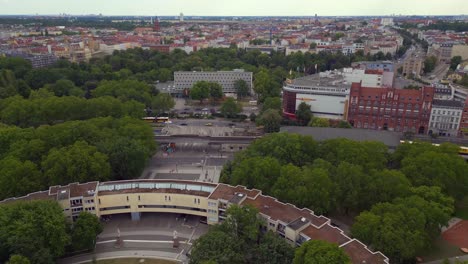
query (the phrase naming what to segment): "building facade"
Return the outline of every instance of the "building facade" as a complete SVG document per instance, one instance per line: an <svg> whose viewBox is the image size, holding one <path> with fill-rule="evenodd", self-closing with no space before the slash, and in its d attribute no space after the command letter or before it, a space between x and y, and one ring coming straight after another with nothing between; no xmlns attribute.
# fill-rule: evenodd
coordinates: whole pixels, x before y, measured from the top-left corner
<svg viewBox="0 0 468 264"><path fill-rule="evenodd" d="M332 225L330 219L323 216L319 216L309 209L301 209L289 204L285 204L272 197L263 195L260 190L251 190L241 186L234 186L191 181L169 180L130 180L126 181L106 182L93 182L81 184L75 183L64 186L55 186L46 191L33 193L23 197L4 200L0 204L24 200L50 199L58 201L68 219L73 220L83 211L87 211L99 217L114 214L128 214L133 220L138 221L142 214L157 212L173 213L194 215L204 217L210 226L226 220L226 210L232 205L251 206L259 210L259 215L264 221L263 231L269 230L284 238L291 246L298 246L309 240L324 240L338 245L348 254L352 262L358 264L366 263L381 264L389 264L389 259L381 253L372 251L360 241L349 237L340 229Z"/></svg>
<svg viewBox="0 0 468 264"><path fill-rule="evenodd" d="M231 71L204 72L198 72L180 71L174 72L174 87L179 93L183 93L187 89L191 89L196 82L201 81L215 82L221 85L224 93L238 93L233 84L238 80L243 80L246 82L250 92L252 92L252 80L253 76L252 72L246 72L243 70L238 69Z"/></svg>
<svg viewBox="0 0 468 264"><path fill-rule="evenodd" d="M303 102L311 106L311 110L314 116L332 119L345 119L345 114L347 106L350 84L345 81L342 74L338 72L324 72L317 75L313 75L286 81L283 87L283 115L294 120L297 107Z"/></svg>
<svg viewBox="0 0 468 264"><path fill-rule="evenodd" d="M403 73L402 71L403 76L407 77L411 77L421 78L421 73L423 69L423 59L415 56L411 56L407 58L406 58L403 64Z"/></svg>
<svg viewBox="0 0 468 264"><path fill-rule="evenodd" d="M454 136L458 135L461 120L464 106L462 102L451 100L434 100L433 102L430 120L429 130L429 134L437 134L441 136Z"/></svg>
<svg viewBox="0 0 468 264"><path fill-rule="evenodd" d="M412 132L422 134L428 133L429 122L434 94L434 87L424 87L420 90L410 90L390 88L376 88L362 87L360 83L353 83L351 87L347 119L355 128L361 128L402 132Z"/></svg>

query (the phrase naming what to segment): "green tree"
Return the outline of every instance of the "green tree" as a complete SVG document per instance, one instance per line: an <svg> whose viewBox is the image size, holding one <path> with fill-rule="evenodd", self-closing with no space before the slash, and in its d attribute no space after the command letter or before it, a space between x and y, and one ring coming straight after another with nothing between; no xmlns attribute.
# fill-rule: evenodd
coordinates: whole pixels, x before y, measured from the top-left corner
<svg viewBox="0 0 468 264"><path fill-rule="evenodd" d="M30 264L30 260L27 258L21 255L12 255L7 263L8 264Z"/></svg>
<svg viewBox="0 0 468 264"><path fill-rule="evenodd" d="M140 176L146 164L148 157L152 155L154 147L154 141L149 145L146 143L139 140L135 140L128 137L120 136L114 136L114 137L105 139L96 145L100 151L108 156L109 162L111 168L110 179L123 180L136 178Z"/></svg>
<svg viewBox="0 0 468 264"><path fill-rule="evenodd" d="M99 220L96 216L87 212L81 212L78 217L73 226L71 234L73 250L78 251L92 249L94 248L96 240L96 236L101 233L103 229L102 225Z"/></svg>
<svg viewBox="0 0 468 264"><path fill-rule="evenodd" d="M294 248L287 244L285 240L273 232L269 231L264 235L260 238L259 244L253 254L253 258L249 263L260 263L277 264L292 263L294 256Z"/></svg>
<svg viewBox="0 0 468 264"><path fill-rule="evenodd" d="M296 118L304 125L308 124L312 117L311 106L304 102L301 102L299 105L297 110L296 111Z"/></svg>
<svg viewBox="0 0 468 264"><path fill-rule="evenodd" d="M171 95L167 93L159 93L158 95L152 98L152 107L154 111L155 109L157 113L163 113L168 111L174 107L175 106L175 102Z"/></svg>
<svg viewBox="0 0 468 264"><path fill-rule="evenodd" d="M281 98L277 97L266 97L262 105L261 113L263 113L268 110L271 109L276 110L281 116L282 112L282 107Z"/></svg>
<svg viewBox="0 0 468 264"><path fill-rule="evenodd" d="M10 251L15 254L24 256L33 261L32 263L53 263L55 259L61 256L65 253L65 247L70 243L70 238L67 232L67 223L62 209L56 201L41 200L43 201L32 201L18 202L0 205L0 261L5 262L8 260Z"/></svg>
<svg viewBox="0 0 468 264"><path fill-rule="evenodd" d="M108 158L105 154L98 152L96 147L88 145L86 142L80 141L76 141L73 145L59 149L52 149L42 162L42 168L44 171L44 175L48 182L48 186L52 185L65 184L72 182L104 181L109 179L110 171L110 167L108 162Z"/></svg>
<svg viewBox="0 0 468 264"><path fill-rule="evenodd" d="M242 242L237 240L229 234L220 230L217 226L206 234L197 239L194 243L192 249L190 259L190 264L215 263L220 264L243 263L243 257L240 243Z"/></svg>
<svg viewBox="0 0 468 264"><path fill-rule="evenodd" d="M30 161L21 162L15 158L11 157L7 157L7 158L0 160L0 200L11 197L17 197L22 196L35 191L43 189L45 187L40 180L42 176L36 165Z"/></svg>
<svg viewBox="0 0 468 264"><path fill-rule="evenodd" d="M280 93L281 87L281 85L275 81L268 71L267 69L263 68L256 74L255 75L254 86L254 90L259 96L259 101L262 102L268 97L278 97Z"/></svg>
<svg viewBox="0 0 468 264"><path fill-rule="evenodd" d="M204 99L205 99L209 98L210 94L210 86L208 82L204 81L197 81L190 90L190 95L191 99L196 100L200 100L201 103Z"/></svg>
<svg viewBox="0 0 468 264"><path fill-rule="evenodd" d="M339 128L352 128L350 124L349 123L349 122L342 120L340 120L337 126Z"/></svg>
<svg viewBox="0 0 468 264"><path fill-rule="evenodd" d="M242 112L242 106L238 103L232 98L227 98L222 104L220 110L224 117L227 117L231 118L235 117L238 113Z"/></svg>
<svg viewBox="0 0 468 264"><path fill-rule="evenodd" d="M241 185L245 186L249 188L256 188L262 190L264 193L269 194L270 189L276 181L279 176L281 166L277 160L273 158L269 157L254 157L250 158L246 158L236 165L232 172L232 176L229 184L236 185Z"/></svg>
<svg viewBox="0 0 468 264"><path fill-rule="evenodd" d="M428 186L440 186L444 192L456 198L461 198L468 193L468 176L465 171L468 171L468 164L460 157L453 154L439 153L432 151L426 151L413 156L407 155L402 161L402 166L401 170L415 186L427 185Z"/></svg>
<svg viewBox="0 0 468 264"><path fill-rule="evenodd" d="M77 96L79 97L84 95L84 91L77 87L76 87L74 83L71 81L66 79L62 79L60 80L59 80L53 84L49 84L45 86L45 88L52 92L57 96L59 97L64 96Z"/></svg>
<svg viewBox="0 0 468 264"><path fill-rule="evenodd" d="M223 93L222 86L218 83L214 82L210 82L209 85L210 93L210 97L216 100L219 99L221 99L223 97Z"/></svg>
<svg viewBox="0 0 468 264"><path fill-rule="evenodd" d="M308 124L308 126L315 127L330 127L329 120L325 118L313 117Z"/></svg>
<svg viewBox="0 0 468 264"><path fill-rule="evenodd" d="M423 70L425 74L432 72L434 70L437 63L437 58L434 56L430 56L426 58L424 62L424 66Z"/></svg>
<svg viewBox="0 0 468 264"><path fill-rule="evenodd" d="M264 112L256 119L256 123L264 127L264 132L269 133L278 132L280 128L281 124L282 118L278 111L273 109L269 109Z"/></svg>
<svg viewBox="0 0 468 264"><path fill-rule="evenodd" d="M457 67L462 61L462 57L460 56L455 56L451 58L450 65L450 69L454 71L455 71Z"/></svg>
<svg viewBox="0 0 468 264"><path fill-rule="evenodd" d="M320 240L309 240L301 245L296 251L294 259L293 264L327 264L331 263L342 264L350 264L351 262L349 258L346 254L343 249L339 248L338 245L324 241Z"/></svg>
<svg viewBox="0 0 468 264"><path fill-rule="evenodd" d="M272 157L278 159L282 165L290 163L297 166L303 166L313 161L317 156L318 145L316 141L315 142L311 136L303 136L298 134L280 133L275 133L263 137L253 142L246 151L246 157Z"/></svg>
<svg viewBox="0 0 468 264"><path fill-rule="evenodd" d="M93 98L94 97L111 96L117 98L122 101L127 101L134 100L145 104L150 106L151 100L151 89L146 83L134 80L125 80L123 81L104 81L100 83L96 89L92 91Z"/></svg>
<svg viewBox="0 0 468 264"><path fill-rule="evenodd" d="M238 98L241 99L249 95L250 95L250 93L249 88L247 84L244 80L240 79L234 82L234 88L236 89Z"/></svg>
<svg viewBox="0 0 468 264"><path fill-rule="evenodd" d="M17 80L16 79L13 71L7 70L0 70L0 99L2 99L10 97L18 94Z"/></svg>

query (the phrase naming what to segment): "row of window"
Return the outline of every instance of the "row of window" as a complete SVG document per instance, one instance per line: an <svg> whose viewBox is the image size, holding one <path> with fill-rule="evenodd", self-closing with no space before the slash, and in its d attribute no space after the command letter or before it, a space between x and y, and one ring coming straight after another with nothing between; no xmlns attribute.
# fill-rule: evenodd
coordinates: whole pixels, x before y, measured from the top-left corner
<svg viewBox="0 0 468 264"><path fill-rule="evenodd" d="M452 117L446 117L436 116L432 116L431 119L431 121L440 121L444 122L457 123L459 122L459 118L457 117L458 118Z"/></svg>
<svg viewBox="0 0 468 264"><path fill-rule="evenodd" d="M433 109L432 113L434 114L445 115L447 114L448 115L460 116L461 112L459 111L451 111L439 110Z"/></svg>

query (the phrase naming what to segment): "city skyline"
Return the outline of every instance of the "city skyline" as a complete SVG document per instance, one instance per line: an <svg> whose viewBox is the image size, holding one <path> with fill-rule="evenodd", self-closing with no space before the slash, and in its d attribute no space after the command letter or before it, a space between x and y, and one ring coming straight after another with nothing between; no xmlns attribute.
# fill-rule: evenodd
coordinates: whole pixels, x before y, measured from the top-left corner
<svg viewBox="0 0 468 264"><path fill-rule="evenodd" d="M400 0L389 1L381 0L358 0L336 1L325 3L316 1L298 0L287 1L287 5L282 1L270 1L266 0L250 1L246 0L228 1L200 0L196 1L174 0L169 3L162 0L135 0L130 6L128 1L118 0L102 0L98 1L84 0L77 2L58 0L0 0L2 7L1 15L31 15L35 14L46 15L54 15L64 13L76 15L94 14L113 15L143 15L178 16L181 12L188 16L312 16L316 14L323 16L359 16L404 15L455 15L468 14L468 7L463 0L448 0L444 1L434 0L414 0L410 1Z"/></svg>

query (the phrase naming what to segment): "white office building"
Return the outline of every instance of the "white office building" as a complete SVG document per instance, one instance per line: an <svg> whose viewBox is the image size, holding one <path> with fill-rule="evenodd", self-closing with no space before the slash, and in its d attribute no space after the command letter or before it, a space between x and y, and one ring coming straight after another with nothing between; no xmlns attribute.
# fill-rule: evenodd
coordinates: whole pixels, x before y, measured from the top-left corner
<svg viewBox="0 0 468 264"><path fill-rule="evenodd" d="M253 72L246 72L242 69L236 69L232 71L203 72L192 71L180 71L174 72L174 90L180 93L183 93L185 89L191 89L196 82L201 81L214 82L218 83L222 86L224 94L231 93L238 93L233 84L238 80L244 80L247 84L251 93L252 93L252 86Z"/></svg>

